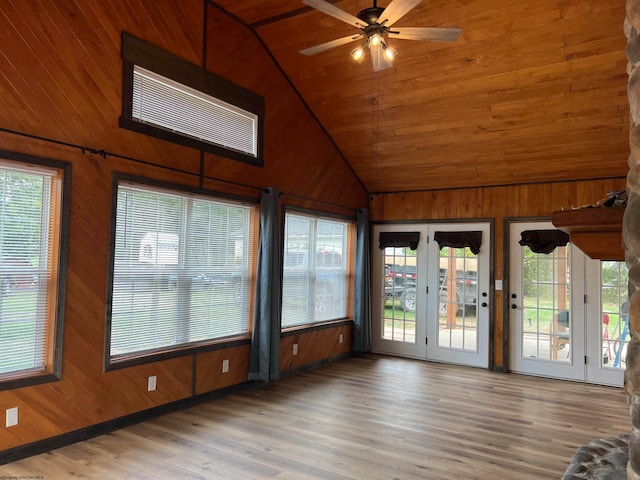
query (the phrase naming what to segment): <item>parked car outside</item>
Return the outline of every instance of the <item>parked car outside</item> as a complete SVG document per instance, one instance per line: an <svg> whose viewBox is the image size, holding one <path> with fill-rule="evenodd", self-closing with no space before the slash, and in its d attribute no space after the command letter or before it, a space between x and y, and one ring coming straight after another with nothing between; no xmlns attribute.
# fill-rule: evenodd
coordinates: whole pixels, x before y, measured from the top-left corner
<svg viewBox="0 0 640 480"><path fill-rule="evenodd" d="M409 312L416 312L416 289L417 267L410 265L397 265L385 264L385 299L399 300L401 308ZM462 315L464 311L475 310L477 299L477 271L456 270L456 315ZM446 313L448 296L447 269L439 268L439 313Z"/></svg>
<svg viewBox="0 0 640 480"><path fill-rule="evenodd" d="M7 257L3 257L0 263L0 294L7 294L16 289L23 289L35 287L38 283L39 279L38 271L29 260L21 258Z"/></svg>

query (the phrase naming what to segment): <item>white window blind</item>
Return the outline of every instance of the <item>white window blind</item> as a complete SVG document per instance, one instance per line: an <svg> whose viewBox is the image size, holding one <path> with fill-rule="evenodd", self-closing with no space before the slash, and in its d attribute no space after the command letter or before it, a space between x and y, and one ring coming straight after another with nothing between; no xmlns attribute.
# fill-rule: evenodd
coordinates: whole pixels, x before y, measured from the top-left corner
<svg viewBox="0 0 640 480"><path fill-rule="evenodd" d="M257 157L258 133L258 116L221 100L179 83L138 66L134 64L132 115L133 119L206 142Z"/></svg>
<svg viewBox="0 0 640 480"><path fill-rule="evenodd" d="M56 171L10 168L0 163L0 378L16 378L47 370L47 351L52 349L55 325L56 288L57 280L53 275L50 263L58 260L58 242L52 241L59 229L61 220L59 179Z"/></svg>
<svg viewBox="0 0 640 480"><path fill-rule="evenodd" d="M252 269L255 238L251 218L255 206L168 191L146 186L122 183L118 187L110 327L110 357L112 361L124 360L156 350L160 351L248 333L251 302Z"/></svg>
<svg viewBox="0 0 640 480"><path fill-rule="evenodd" d="M345 318L347 313L347 297L348 293L346 260L348 223L299 214L287 213L285 217L285 245L283 261L282 327L285 327Z"/></svg>

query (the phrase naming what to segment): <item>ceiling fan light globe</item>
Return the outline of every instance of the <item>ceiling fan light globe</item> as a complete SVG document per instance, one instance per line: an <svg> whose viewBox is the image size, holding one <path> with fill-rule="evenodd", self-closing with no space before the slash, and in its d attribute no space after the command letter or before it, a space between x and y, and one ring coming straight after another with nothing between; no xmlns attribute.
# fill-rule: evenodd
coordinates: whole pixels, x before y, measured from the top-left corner
<svg viewBox="0 0 640 480"><path fill-rule="evenodd" d="M394 60L397 55L397 51L394 49L386 45L383 45L384 55L387 60L390 61Z"/></svg>
<svg viewBox="0 0 640 480"><path fill-rule="evenodd" d="M377 33L370 36L368 44L369 44L369 48L373 48L373 49L381 47L381 46L383 42L382 37L378 34Z"/></svg>
<svg viewBox="0 0 640 480"><path fill-rule="evenodd" d="M365 55L365 50L361 47L357 47L350 52L351 57L360 64L364 59Z"/></svg>

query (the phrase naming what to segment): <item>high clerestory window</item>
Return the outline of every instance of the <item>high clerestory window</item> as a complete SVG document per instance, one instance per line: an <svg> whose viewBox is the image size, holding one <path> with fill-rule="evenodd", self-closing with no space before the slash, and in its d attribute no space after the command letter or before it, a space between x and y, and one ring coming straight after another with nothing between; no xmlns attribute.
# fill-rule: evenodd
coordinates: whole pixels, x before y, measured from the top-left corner
<svg viewBox="0 0 640 480"><path fill-rule="evenodd" d="M254 279L254 255L257 243L256 220L257 206L251 203L145 184L126 179L116 179L115 224L112 228L112 272L110 281L106 369L129 365L140 360L197 349L211 344L249 338Z"/></svg>
<svg viewBox="0 0 640 480"><path fill-rule="evenodd" d="M68 230L69 165L1 152L0 157L0 390L57 380L61 377L63 321L66 261L65 255ZM3 160L12 156L30 163Z"/></svg>
<svg viewBox="0 0 640 480"><path fill-rule="evenodd" d="M120 121L121 127L259 166L263 165L262 148L264 105L263 98L206 70L125 33L123 34L122 51L124 62L123 112Z"/></svg>

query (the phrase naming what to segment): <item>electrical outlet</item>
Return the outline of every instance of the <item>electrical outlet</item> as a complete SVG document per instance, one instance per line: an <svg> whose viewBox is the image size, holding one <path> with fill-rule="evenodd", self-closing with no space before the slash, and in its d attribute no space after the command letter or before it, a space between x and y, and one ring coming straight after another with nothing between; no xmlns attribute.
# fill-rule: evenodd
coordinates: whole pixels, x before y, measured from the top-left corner
<svg viewBox="0 0 640 480"><path fill-rule="evenodd" d="M222 373L226 373L229 372L229 361L228 359L224 359L222 363Z"/></svg>
<svg viewBox="0 0 640 480"><path fill-rule="evenodd" d="M344 337L343 334L339 334L339 342L341 345L344 341Z"/></svg>
<svg viewBox="0 0 640 480"><path fill-rule="evenodd" d="M12 408L6 409L6 426L7 428L18 424L18 407L14 407Z"/></svg>
<svg viewBox="0 0 640 480"><path fill-rule="evenodd" d="M157 377L155 376L149 376L148 379L148 391L155 391L157 387Z"/></svg>
<svg viewBox="0 0 640 480"><path fill-rule="evenodd" d="M293 355L297 355L298 353L298 344L293 344Z"/></svg>

